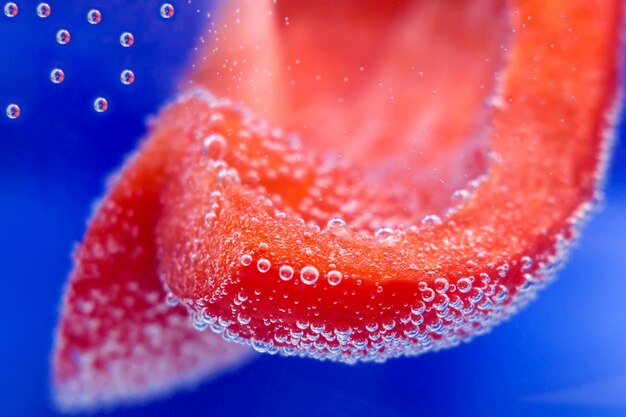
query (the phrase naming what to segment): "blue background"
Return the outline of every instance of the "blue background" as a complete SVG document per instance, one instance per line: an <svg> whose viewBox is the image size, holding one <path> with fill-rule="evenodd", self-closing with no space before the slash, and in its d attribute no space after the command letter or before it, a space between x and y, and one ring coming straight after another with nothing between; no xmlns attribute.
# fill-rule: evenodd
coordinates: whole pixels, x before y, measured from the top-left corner
<svg viewBox="0 0 626 417"><path fill-rule="evenodd" d="M0 416L54 416L49 397L49 354L63 285L71 265L69 255L73 244L81 239L92 202L102 194L105 177L114 170L143 134L146 119L176 90L180 68L184 68L206 20L207 5L196 0L175 2L176 14L170 21L159 18L159 1L101 1L67 0L50 2L53 12L47 20L35 16L36 1L18 1L21 10L15 19L0 16L0 168ZM410 359L393 360L385 364L349 366L299 359L263 356L239 370L188 391L138 407L114 410L110 416L235 415L316 416L320 415L455 416L475 415L546 416L626 416L626 139L616 145L603 209L585 228L582 240L558 280L524 311L489 334L452 350ZM109 99L109 110L101 115L93 112L92 101L101 94ZM135 84L126 87L119 82L119 73L129 67L138 75ZM3 110L11 101L19 104L23 112L17 121L6 118ZM56 66L65 69L66 81L56 86L49 81L49 71ZM134 33L136 42L132 48L122 48L117 38L125 29ZM66 27L72 34L71 43L62 47L55 42L55 32ZM85 15L94 6L104 13L100 25L88 25Z"/></svg>

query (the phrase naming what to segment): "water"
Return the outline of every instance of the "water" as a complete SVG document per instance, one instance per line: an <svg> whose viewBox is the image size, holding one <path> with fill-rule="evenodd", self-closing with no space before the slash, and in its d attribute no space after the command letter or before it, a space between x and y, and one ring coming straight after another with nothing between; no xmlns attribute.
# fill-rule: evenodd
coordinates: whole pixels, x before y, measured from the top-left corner
<svg viewBox="0 0 626 417"><path fill-rule="evenodd" d="M209 10L199 2L171 2L176 13L167 20L161 16L161 2L52 1L48 18L37 16L37 2L16 2L19 12L12 18L0 13L0 109L15 103L20 107L20 116L12 120L0 113L0 257L1 328L0 416L54 416L48 397L49 357L59 298L71 263L69 255L73 244L80 239L93 202L103 193L104 180L133 148L145 130L145 119L176 90L178 76L195 44ZM617 416L626 414L626 340L626 266L623 261L626 233L626 144L623 140L617 147L609 181L606 209L591 221L565 270L528 308L489 334L452 350L411 358L391 360L384 365L370 364L351 366L308 360L264 355L245 367L198 388L139 407L114 411L109 416L235 415L338 415L441 416L448 415ZM131 67L137 79L130 86L121 83L120 73ZM93 7L103 14L100 23L91 26L85 16ZM71 42L59 46L55 34L65 27L71 34ZM130 49L120 46L120 37L125 30L133 34L134 43ZM98 96L107 99L108 109L98 114L93 105ZM52 69L63 69L63 82L55 85L50 78ZM319 323L310 322L311 329L319 329Z"/></svg>

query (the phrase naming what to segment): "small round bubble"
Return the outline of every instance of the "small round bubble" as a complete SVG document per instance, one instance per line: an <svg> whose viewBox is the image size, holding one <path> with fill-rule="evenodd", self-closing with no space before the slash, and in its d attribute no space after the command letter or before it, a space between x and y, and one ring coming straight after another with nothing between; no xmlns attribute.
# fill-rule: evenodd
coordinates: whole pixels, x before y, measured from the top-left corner
<svg viewBox="0 0 626 417"><path fill-rule="evenodd" d="M227 147L227 142L223 136L215 133L208 135L204 140L203 145L203 154L207 157L213 160L221 160L226 153Z"/></svg>
<svg viewBox="0 0 626 417"><path fill-rule="evenodd" d="M449 305L449 298L444 294L437 294L433 301L433 305L436 310L439 311L445 310Z"/></svg>
<svg viewBox="0 0 626 417"><path fill-rule="evenodd" d="M435 294L434 290L430 289L431 288L426 288L426 289L422 291L422 298L425 302L429 302L433 300L435 298Z"/></svg>
<svg viewBox="0 0 626 417"><path fill-rule="evenodd" d="M330 285L335 286L339 285L341 282L343 277L342 273L336 270L333 270L327 273L327 280Z"/></svg>
<svg viewBox="0 0 626 417"><path fill-rule="evenodd" d="M449 288L449 284L446 278L437 278L434 282L434 289L439 293L446 293Z"/></svg>
<svg viewBox="0 0 626 417"><path fill-rule="evenodd" d="M271 266L271 263L268 259L262 258L258 260L257 264L257 268L259 272L264 273L268 272Z"/></svg>
<svg viewBox="0 0 626 417"><path fill-rule="evenodd" d="M9 2L5 4L4 8L4 12L7 17L13 17L17 16L18 12L18 7L16 3L13 2Z"/></svg>
<svg viewBox="0 0 626 417"><path fill-rule="evenodd" d="M128 69L121 71L120 78L122 83L126 85L129 85L134 83L135 79L135 75L133 71Z"/></svg>
<svg viewBox="0 0 626 417"><path fill-rule="evenodd" d="M332 217L327 223L327 227L328 229L345 227L347 226L346 222L342 219L338 217Z"/></svg>
<svg viewBox="0 0 626 417"><path fill-rule="evenodd" d="M237 317L238 322L243 325L249 324L251 320L251 317L245 313L241 312L243 313L239 313Z"/></svg>
<svg viewBox="0 0 626 417"><path fill-rule="evenodd" d="M302 268L300 272L300 276L301 280L304 284L311 285L315 284L317 281L319 277L319 272L316 267L311 266L307 266L303 268Z"/></svg>
<svg viewBox="0 0 626 417"><path fill-rule="evenodd" d="M391 319L389 319L387 320L382 322L382 327L386 330L392 330L395 328L396 324L395 320Z"/></svg>
<svg viewBox="0 0 626 417"><path fill-rule="evenodd" d="M464 293L465 293L469 292L472 288L472 283L470 279L468 278L463 278L459 279L456 285L457 288L459 292Z"/></svg>
<svg viewBox="0 0 626 417"><path fill-rule="evenodd" d="M51 12L51 8L49 4L45 3L40 3L37 7L37 15L41 18L46 18L50 16Z"/></svg>
<svg viewBox="0 0 626 417"><path fill-rule="evenodd" d="M108 101L103 97L99 97L94 100L94 101L93 105L95 110L100 113L105 112L108 108Z"/></svg>
<svg viewBox="0 0 626 417"><path fill-rule="evenodd" d="M442 221L440 217L434 214L430 214L432 215L427 215L422 218L422 223L425 225L434 226L443 224L442 223Z"/></svg>
<svg viewBox="0 0 626 417"><path fill-rule="evenodd" d="M179 304L179 300L177 299L173 293L169 292L166 295L166 300L165 300L167 305L173 307Z"/></svg>
<svg viewBox="0 0 626 417"><path fill-rule="evenodd" d="M87 19L90 24L94 25L100 23L102 19L102 15L100 11L96 9L91 9L87 14Z"/></svg>
<svg viewBox="0 0 626 417"><path fill-rule="evenodd" d="M415 300L411 305L411 310L412 314L417 315L421 315L426 310L426 306L424 302L420 300Z"/></svg>
<svg viewBox="0 0 626 417"><path fill-rule="evenodd" d="M240 262L243 266L247 266L251 265L252 261L252 256L249 254L243 254L240 258Z"/></svg>
<svg viewBox="0 0 626 417"><path fill-rule="evenodd" d="M174 16L175 11L173 5L169 3L165 3L161 5L160 9L160 13L163 18L168 19Z"/></svg>
<svg viewBox="0 0 626 417"><path fill-rule="evenodd" d="M280 267L279 272L279 277L284 281L288 281L292 279L294 274L294 271L292 267L287 265L284 265Z"/></svg>
<svg viewBox="0 0 626 417"><path fill-rule="evenodd" d="M65 29L62 29L57 32L56 37L57 42L62 45L68 44L70 41L71 36L69 31Z"/></svg>
<svg viewBox="0 0 626 417"><path fill-rule="evenodd" d="M6 114L8 118L13 119L17 119L20 115L21 111L20 107L16 104L11 103L7 106L6 110Z"/></svg>
<svg viewBox="0 0 626 417"><path fill-rule="evenodd" d="M132 33L128 32L123 32L120 36L120 44L124 47L129 47L133 45L135 41L134 39L134 35Z"/></svg>
<svg viewBox="0 0 626 417"><path fill-rule="evenodd" d="M50 73L50 79L53 83L58 84L62 83L65 79L65 75L63 70L58 68L54 68Z"/></svg>
<svg viewBox="0 0 626 417"><path fill-rule="evenodd" d="M392 229L388 227L379 227L375 232L375 237L380 239L384 239L389 237L393 235L394 233L393 229Z"/></svg>

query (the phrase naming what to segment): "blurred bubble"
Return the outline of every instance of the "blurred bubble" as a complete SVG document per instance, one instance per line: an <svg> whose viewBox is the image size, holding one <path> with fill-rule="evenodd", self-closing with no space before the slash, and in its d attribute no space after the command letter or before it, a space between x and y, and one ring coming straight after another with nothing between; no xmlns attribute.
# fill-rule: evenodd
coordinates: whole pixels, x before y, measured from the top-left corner
<svg viewBox="0 0 626 417"><path fill-rule="evenodd" d="M19 117L21 112L20 108L17 104L13 104L13 103L8 105L6 109L6 113L7 117L11 119L15 119Z"/></svg>
<svg viewBox="0 0 626 417"><path fill-rule="evenodd" d="M128 32L123 32L120 37L120 44L124 47L129 47L133 45L134 43L134 37L132 33Z"/></svg>
<svg viewBox="0 0 626 417"><path fill-rule="evenodd" d="M69 31L65 29L62 29L58 31L56 35L56 39L58 43L64 45L68 43L69 43L71 37Z"/></svg>
<svg viewBox="0 0 626 417"><path fill-rule="evenodd" d="M51 13L51 7L46 3L40 3L37 7L37 15L42 18L47 18Z"/></svg>
<svg viewBox="0 0 626 417"><path fill-rule="evenodd" d="M120 78L122 83L126 85L129 85L135 82L135 75L133 71L128 69L121 71L121 73Z"/></svg>
<svg viewBox="0 0 626 417"><path fill-rule="evenodd" d="M88 13L87 15L87 19L89 23L94 25L100 23L102 19L102 15L100 11L96 9L91 9Z"/></svg>
<svg viewBox="0 0 626 417"><path fill-rule="evenodd" d="M9 2L5 4L4 8L4 12L7 17L15 17L18 13L18 7L16 3L12 2Z"/></svg>
<svg viewBox="0 0 626 417"><path fill-rule="evenodd" d="M108 101L103 97L99 97L94 100L94 108L97 112L101 113L106 111L108 108Z"/></svg>
<svg viewBox="0 0 626 417"><path fill-rule="evenodd" d="M161 6L160 11L160 13L162 17L168 19L174 16L175 11L173 5L169 3L165 3Z"/></svg>
<svg viewBox="0 0 626 417"><path fill-rule="evenodd" d="M64 71L62 69L56 68L51 71L50 75L50 79L53 83L58 84L63 82L65 77Z"/></svg>

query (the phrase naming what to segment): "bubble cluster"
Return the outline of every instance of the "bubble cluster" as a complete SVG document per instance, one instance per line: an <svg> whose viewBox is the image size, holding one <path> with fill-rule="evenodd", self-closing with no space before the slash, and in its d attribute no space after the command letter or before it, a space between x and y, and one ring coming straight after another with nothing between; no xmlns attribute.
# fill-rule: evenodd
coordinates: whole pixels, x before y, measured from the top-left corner
<svg viewBox="0 0 626 417"><path fill-rule="evenodd" d="M217 270L222 276L212 274L207 279L211 290L185 299L185 305L200 316L208 314L210 320L202 325L222 334L226 340L248 343L259 352L315 357L351 363L358 361L380 361L403 355L413 355L457 345L487 331L525 305L552 276L561 254L546 258L532 254L516 259L485 261L490 255L481 249L454 265L429 265L423 260L443 250L432 242L425 242L419 251L409 247L424 234L436 233L449 224L436 214L414 217L418 226L403 226L397 217L386 217L384 189L371 201L359 194L359 184L350 180L353 174L327 160L320 160L303 150L296 136L276 128L226 99L216 99L204 90L196 89L181 97L175 105L187 112L191 107L196 124L194 129L182 128L177 136L181 141L190 140L184 158L201 163L203 175L216 175L217 181L203 183L200 193L220 191L229 204L241 204L245 211L230 207L225 217L213 223L214 230L229 231L221 237L219 232L211 236L211 243L222 250L229 245L241 245L231 253L233 269L225 269L215 263L207 270ZM468 247L480 246L469 232L460 239L452 234L443 243L452 252L469 252ZM194 269L194 262L175 266L180 270ZM461 205L473 195L460 192ZM184 212L181 218L194 218L196 212ZM203 231L192 241L205 239L207 232ZM248 295L245 301L236 296L242 290ZM205 259L202 253L193 253L192 258ZM455 261L457 255L452 254L443 261ZM393 253L392 258L382 262L388 251ZM304 189L296 198L288 193ZM367 260L364 265L354 266L361 258ZM218 262L228 262L228 255Z"/></svg>

